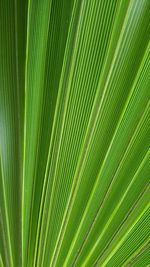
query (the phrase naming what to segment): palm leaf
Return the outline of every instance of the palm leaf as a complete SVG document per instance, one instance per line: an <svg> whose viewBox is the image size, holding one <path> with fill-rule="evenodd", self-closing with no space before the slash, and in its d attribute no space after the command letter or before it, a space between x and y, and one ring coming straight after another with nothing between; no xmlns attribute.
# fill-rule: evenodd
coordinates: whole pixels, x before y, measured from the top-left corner
<svg viewBox="0 0 150 267"><path fill-rule="evenodd" d="M149 87L150 83L150 29L149 16L150 4L149 0L62 0L1 0L0 9L0 162L0 266L22 267L73 266L149 266L150 262L149 248L150 244L150 203L149 198L150 192L149 177L150 95Z"/></svg>

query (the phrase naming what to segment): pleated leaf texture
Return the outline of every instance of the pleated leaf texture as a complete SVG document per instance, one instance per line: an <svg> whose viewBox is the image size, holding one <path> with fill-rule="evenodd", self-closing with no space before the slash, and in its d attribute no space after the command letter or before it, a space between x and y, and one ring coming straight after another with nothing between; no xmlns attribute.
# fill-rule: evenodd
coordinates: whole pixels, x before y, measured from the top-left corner
<svg viewBox="0 0 150 267"><path fill-rule="evenodd" d="M143 267L150 267L150 107L150 0L0 0L0 267L88 267L97 266L118 267L122 266Z"/></svg>

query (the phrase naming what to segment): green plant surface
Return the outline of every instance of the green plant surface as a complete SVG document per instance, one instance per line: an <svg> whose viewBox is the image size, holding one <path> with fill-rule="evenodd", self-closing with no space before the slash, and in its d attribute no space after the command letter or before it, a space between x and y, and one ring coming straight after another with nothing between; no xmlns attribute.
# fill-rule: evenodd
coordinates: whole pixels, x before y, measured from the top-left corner
<svg viewBox="0 0 150 267"><path fill-rule="evenodd" d="M149 18L150 0L0 0L0 7L0 267L87 267L98 266L117 267L121 266L146 267L150 266L150 122L150 22Z"/></svg>

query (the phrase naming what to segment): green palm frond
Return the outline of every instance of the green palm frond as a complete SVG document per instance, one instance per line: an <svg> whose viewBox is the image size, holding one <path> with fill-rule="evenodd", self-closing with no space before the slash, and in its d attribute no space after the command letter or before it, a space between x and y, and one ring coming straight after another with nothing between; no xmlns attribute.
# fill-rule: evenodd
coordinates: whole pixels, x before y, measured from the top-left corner
<svg viewBox="0 0 150 267"><path fill-rule="evenodd" d="M0 267L61 267L100 266L117 267L122 266L145 267L150 265L150 158L149 154L150 136L150 22L149 18L150 0L0 0L0 7Z"/></svg>

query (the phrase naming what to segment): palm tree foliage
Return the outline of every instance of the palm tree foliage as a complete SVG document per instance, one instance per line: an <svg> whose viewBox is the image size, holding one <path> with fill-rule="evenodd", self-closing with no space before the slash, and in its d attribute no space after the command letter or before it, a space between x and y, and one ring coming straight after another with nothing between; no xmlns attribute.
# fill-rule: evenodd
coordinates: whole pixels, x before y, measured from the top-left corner
<svg viewBox="0 0 150 267"><path fill-rule="evenodd" d="M127 266L150 266L150 183L149 147L150 125L150 22L150 0L0 0L0 7L0 267L36 267L106 266L110 267Z"/></svg>

